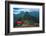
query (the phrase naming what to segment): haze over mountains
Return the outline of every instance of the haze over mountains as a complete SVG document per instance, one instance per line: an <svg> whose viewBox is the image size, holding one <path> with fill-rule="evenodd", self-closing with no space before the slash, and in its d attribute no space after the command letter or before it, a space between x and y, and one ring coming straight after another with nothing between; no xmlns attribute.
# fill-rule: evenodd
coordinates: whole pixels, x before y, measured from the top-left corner
<svg viewBox="0 0 46 36"><path fill-rule="evenodd" d="M13 14L15 14L20 15L18 14L22 15L26 13L27 11L28 13L29 14L33 16L36 16L37 17L39 13L39 9L34 8L36 9L31 9L25 8L27 9L23 8L12 8L14 9Z"/></svg>

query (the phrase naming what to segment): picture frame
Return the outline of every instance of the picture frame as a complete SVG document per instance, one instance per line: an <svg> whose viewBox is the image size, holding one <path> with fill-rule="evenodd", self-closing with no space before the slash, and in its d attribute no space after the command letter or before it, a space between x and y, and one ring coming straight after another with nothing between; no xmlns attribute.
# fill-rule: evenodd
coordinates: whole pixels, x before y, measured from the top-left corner
<svg viewBox="0 0 46 36"><path fill-rule="evenodd" d="M45 15L44 14L45 14L45 11L44 10L46 9L44 8L44 3L39 3L39 2L19 2L19 1L5 1L5 35L18 35L18 34L33 34L33 33L44 33L45 29L44 29L45 27L44 26L45 24L44 24L45 21L44 21L44 17ZM22 9L23 10L23 13L25 11L26 8L26 12L28 10L29 7L29 10L31 10L32 11L33 9L31 10L31 8L39 8L40 10L39 13L40 15L39 15L41 17L42 16L42 19L38 18L38 21L40 19L40 21L43 21L41 22L41 25L38 25L41 26L41 28L39 27L39 28L30 28L30 27L26 27L25 28L21 26L21 27L18 27L18 26L17 27L15 26L15 27L13 27L14 25L13 25L13 20L12 20L13 18L11 18L10 16L13 16L14 13L13 14L11 12L14 12L12 11L13 9L12 9L14 7L15 10L15 14L18 14L18 13L16 13L16 9L15 8L17 8L17 9L19 8L19 9ZM40 11L41 11L41 14L40 14ZM16 28L13 30L13 28ZM13 19L16 20L16 19ZM23 19L23 20L26 21ZM30 5L28 6L28 5ZM34 7L34 6L36 6ZM22 8L22 7L24 7ZM39 8L39 7L41 7ZM18 12L18 10L17 11ZM41 15L41 14L43 14ZM40 8L41 8L41 9ZM35 9L34 9L35 10ZM37 10L37 9L36 9ZM36 15L35 15L36 16ZM18 22L18 21L17 21ZM39 24L39 23L38 23ZM33 26L34 27L34 26ZM37 26L38 27L38 26ZM29 29L29 30L28 30ZM34 30L35 29L35 30ZM31 31L30 31L31 30ZM33 31L32 31L33 30Z"/></svg>

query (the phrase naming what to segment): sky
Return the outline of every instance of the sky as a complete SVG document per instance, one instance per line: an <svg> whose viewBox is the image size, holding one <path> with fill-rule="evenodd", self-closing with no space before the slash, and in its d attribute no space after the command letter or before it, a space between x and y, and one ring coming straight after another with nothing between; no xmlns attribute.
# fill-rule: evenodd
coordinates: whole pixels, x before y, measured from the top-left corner
<svg viewBox="0 0 46 36"><path fill-rule="evenodd" d="M25 11L31 12L35 11L39 11L39 9L37 8L30 8L32 9L28 8L13 8L13 14L18 14L22 11L27 12Z"/></svg>

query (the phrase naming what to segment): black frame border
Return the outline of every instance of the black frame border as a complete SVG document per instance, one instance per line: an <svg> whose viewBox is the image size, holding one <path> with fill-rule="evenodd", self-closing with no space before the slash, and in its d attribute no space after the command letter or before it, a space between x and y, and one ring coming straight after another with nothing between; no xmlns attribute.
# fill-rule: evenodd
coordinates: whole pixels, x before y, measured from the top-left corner
<svg viewBox="0 0 46 36"><path fill-rule="evenodd" d="M5 35L13 35L24 34L28 34L39 33L44 33L45 31L45 20L44 22L45 18L44 15L45 17L45 3L33 2L24 2L12 1L5 1ZM42 8L43 14L42 12L43 16L42 19L43 17L43 23L42 21L43 24L43 28L42 26L43 30L41 31L32 31L20 32L10 32L10 16L8 15L10 15L9 11L10 7L9 9L9 4L19 4L30 5L40 5L44 7L42 7L43 9Z"/></svg>

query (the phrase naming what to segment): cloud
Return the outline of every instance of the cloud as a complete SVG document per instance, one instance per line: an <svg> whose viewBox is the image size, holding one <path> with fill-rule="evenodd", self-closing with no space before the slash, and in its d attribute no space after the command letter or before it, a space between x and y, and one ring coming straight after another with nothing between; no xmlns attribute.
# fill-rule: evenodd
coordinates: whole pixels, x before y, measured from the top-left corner
<svg viewBox="0 0 46 36"><path fill-rule="evenodd" d="M18 14L22 12L20 11L28 12L39 11L39 9L37 8L30 8L32 9L28 8L13 8L13 12L15 13L12 14Z"/></svg>

